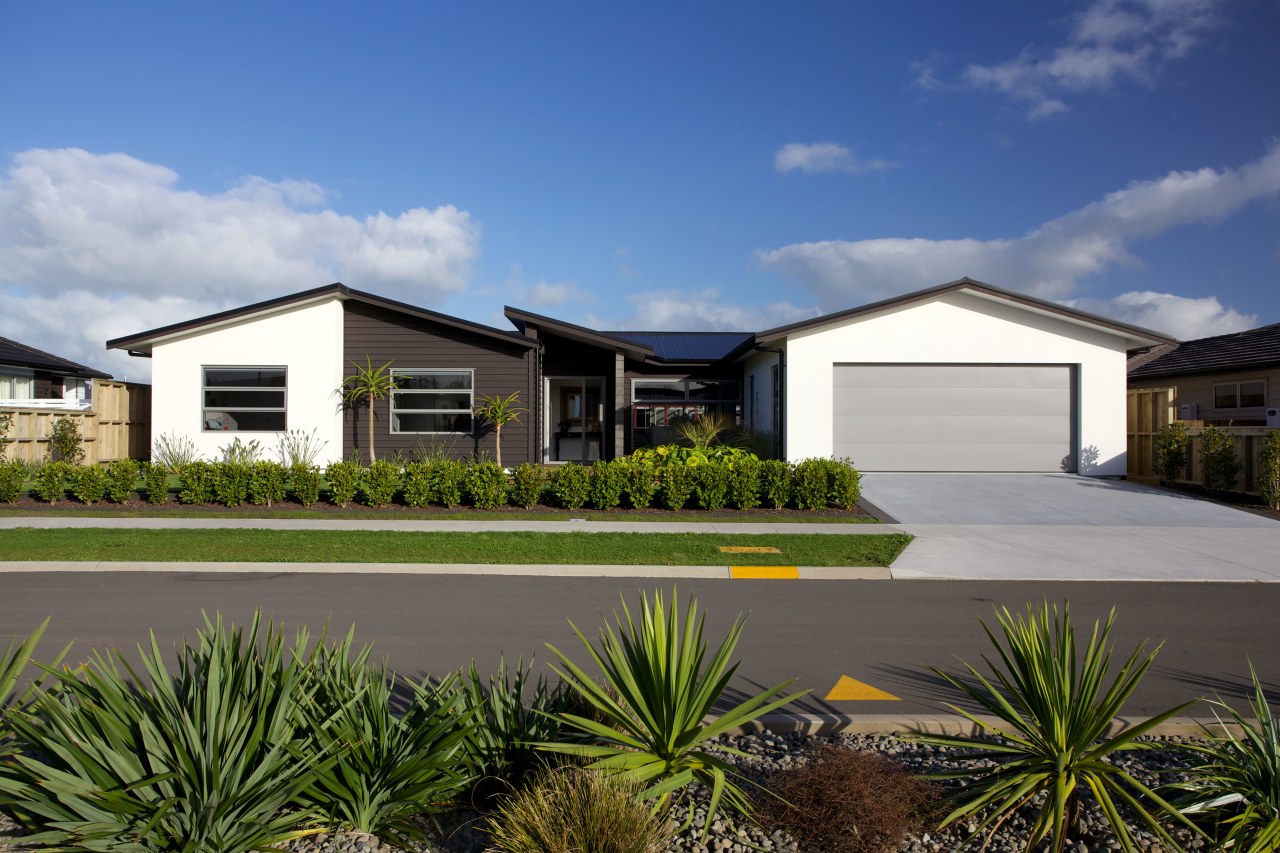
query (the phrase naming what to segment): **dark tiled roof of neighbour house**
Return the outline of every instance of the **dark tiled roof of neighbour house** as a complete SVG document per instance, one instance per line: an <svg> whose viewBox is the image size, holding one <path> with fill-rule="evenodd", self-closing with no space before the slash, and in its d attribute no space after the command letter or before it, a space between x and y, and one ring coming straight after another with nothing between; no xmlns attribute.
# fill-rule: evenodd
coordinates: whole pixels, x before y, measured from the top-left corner
<svg viewBox="0 0 1280 853"><path fill-rule="evenodd" d="M0 337L0 363L51 371L55 373L93 378L110 379L111 375L9 339Z"/></svg>
<svg viewBox="0 0 1280 853"><path fill-rule="evenodd" d="M1135 378L1256 368L1280 363L1280 323L1246 331L1183 342L1143 364L1132 361L1128 376Z"/></svg>
<svg viewBox="0 0 1280 853"><path fill-rule="evenodd" d="M654 350L654 359L670 362L706 362L717 361L756 336L751 332L678 332L656 331L610 331L603 334L641 344Z"/></svg>

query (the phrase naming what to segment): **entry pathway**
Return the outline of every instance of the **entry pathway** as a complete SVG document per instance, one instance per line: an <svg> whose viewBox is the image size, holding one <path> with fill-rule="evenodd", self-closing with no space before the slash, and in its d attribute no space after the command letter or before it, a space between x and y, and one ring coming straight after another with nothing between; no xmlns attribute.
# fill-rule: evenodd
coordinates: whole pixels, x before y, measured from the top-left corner
<svg viewBox="0 0 1280 853"><path fill-rule="evenodd" d="M866 473L863 480L863 496L898 523L897 527L918 537L891 567L894 578L1027 580L1280 581L1280 525L1278 521L1176 492L1131 483L1061 474L919 474Z"/></svg>

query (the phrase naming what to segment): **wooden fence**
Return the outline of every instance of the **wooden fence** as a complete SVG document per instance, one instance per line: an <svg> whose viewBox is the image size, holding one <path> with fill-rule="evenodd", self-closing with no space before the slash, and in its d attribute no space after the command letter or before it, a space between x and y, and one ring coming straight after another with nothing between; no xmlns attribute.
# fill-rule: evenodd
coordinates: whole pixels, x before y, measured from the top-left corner
<svg viewBox="0 0 1280 853"><path fill-rule="evenodd" d="M93 380L92 409L61 409L53 407L2 407L0 414L11 414L13 422L7 434L6 458L17 458L29 462L43 461L47 456L49 439L55 419L68 418L78 421L86 463L103 463L122 458L144 459L149 457L151 439L150 430L151 386L110 380Z"/></svg>

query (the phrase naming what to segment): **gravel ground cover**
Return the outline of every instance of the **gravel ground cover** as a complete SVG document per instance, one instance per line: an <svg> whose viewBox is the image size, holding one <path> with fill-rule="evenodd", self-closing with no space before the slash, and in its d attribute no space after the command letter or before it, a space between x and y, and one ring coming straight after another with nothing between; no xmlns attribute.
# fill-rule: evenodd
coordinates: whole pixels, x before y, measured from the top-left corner
<svg viewBox="0 0 1280 853"><path fill-rule="evenodd" d="M841 735L828 737L762 733L721 739L727 744L749 754L745 759L729 756L749 777L759 780L769 773L798 765L806 749L820 742L879 752L915 773L935 772L953 766L942 759L947 749L913 743L894 736ZM403 847L360 833L325 833L296 841L286 846L290 853L481 853L489 848L486 837L475 828L480 816L473 811L449 815L430 843L405 843ZM694 824L675 838L670 850L674 853L745 853L762 850L772 853L822 853L803 846L787 834L729 818L721 810L705 843L699 840L705 823L705 797L694 797ZM1122 767L1149 786L1176 780L1188 761L1174 749L1172 739L1157 739L1157 749L1121 754L1115 758ZM930 830L908 838L898 848L899 853L942 853L957 850L972 829L955 825L944 831ZM1067 850L1071 853L1094 853L1119 849L1099 811L1089 808L1083 819L1086 838ZM1013 853L1024 850L1030 812L1007 821L987 849L988 853ZM24 849L12 823L0 814L0 851L18 851ZM1163 853L1163 848L1151 835L1139 832L1138 839L1146 853ZM1186 834L1179 838L1191 850L1202 849L1201 843ZM675 813L677 825L684 820L688 812Z"/></svg>

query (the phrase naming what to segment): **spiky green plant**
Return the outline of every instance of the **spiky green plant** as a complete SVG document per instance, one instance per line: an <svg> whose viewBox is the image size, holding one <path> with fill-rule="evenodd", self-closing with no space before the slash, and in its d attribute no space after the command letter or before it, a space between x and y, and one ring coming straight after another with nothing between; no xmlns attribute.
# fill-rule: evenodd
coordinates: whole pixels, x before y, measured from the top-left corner
<svg viewBox="0 0 1280 853"><path fill-rule="evenodd" d="M37 678L18 692L28 663L32 661L32 656L52 618L48 617L24 638L12 638L0 658L0 758L6 754L11 745L8 730L9 717L21 711L38 691L42 678ZM70 649L70 643L54 659L50 666L56 667Z"/></svg>
<svg viewBox="0 0 1280 853"><path fill-rule="evenodd" d="M502 428L509 423L520 423L519 415L529 410L517 405L519 398L518 391L504 397L493 395L482 396L480 405L476 406L474 412L476 416L487 420L493 423L495 432L495 453L497 466L502 467L500 438Z"/></svg>
<svg viewBox="0 0 1280 853"><path fill-rule="evenodd" d="M717 411L708 411L695 418L681 418L674 426L674 431L694 448L704 450L716 444L722 434L733 428L734 420L724 413Z"/></svg>
<svg viewBox="0 0 1280 853"><path fill-rule="evenodd" d="M1253 720L1249 719L1220 699L1212 700L1218 722L1218 732L1206 728L1207 743L1186 743L1183 748L1204 762L1188 770L1190 779L1170 787L1182 795L1175 800L1182 813L1203 824L1215 840L1218 849L1242 853L1266 853L1280 849L1280 723L1271 708L1256 672L1250 662L1253 693L1250 703ZM1224 722L1217 709L1223 710L1229 719Z"/></svg>
<svg viewBox="0 0 1280 853"><path fill-rule="evenodd" d="M982 623L999 656L999 665L983 656L994 681L963 661L967 674L961 677L931 667L940 678L997 720L994 724L952 704L947 707L969 719L982 732L975 736L915 733L920 741L961 751L946 757L967 765L935 778L960 780L962 785L951 797L954 807L941 826L977 818L977 829L971 840L986 834L988 841L1015 811L1044 796L1028 837L1027 851L1049 837L1053 851L1062 851L1078 830L1084 792L1095 798L1122 849L1135 852L1139 847L1121 811L1122 807L1173 850L1179 847L1159 819L1161 813L1190 826L1167 802L1108 758L1116 752L1150 747L1137 739L1188 706L1189 702L1108 736L1112 724L1152 663L1160 647L1145 655L1145 642L1138 644L1108 685L1113 647L1109 637L1115 617L1114 608L1101 628L1097 622L1080 658L1067 604L1060 611L1046 602L1038 609L1029 604L1025 615L1014 616L1003 606L995 611L1003 639Z"/></svg>
<svg viewBox="0 0 1280 853"><path fill-rule="evenodd" d="M704 633L705 615L698 612L697 598L691 598L682 621L674 590L669 610L660 591L655 590L652 599L642 593L638 619L622 601L622 614L614 613L615 629L606 621L598 638L599 651L571 621L570 625L604 679L599 683L562 652L547 644L562 664L551 668L592 707L602 722L567 712L561 715L565 722L590 737L591 744L543 743L545 749L593 759L589 767L623 775L646 784L644 797L655 799L654 809L665 808L672 796L696 780L711 790L704 836L722 803L744 816L751 813L751 801L738 783L742 778L734 766L705 750L710 740L794 700L803 694L782 695L794 681L786 680L721 712L715 709L740 664L729 662L742 632L745 616L740 614L709 661Z"/></svg>

